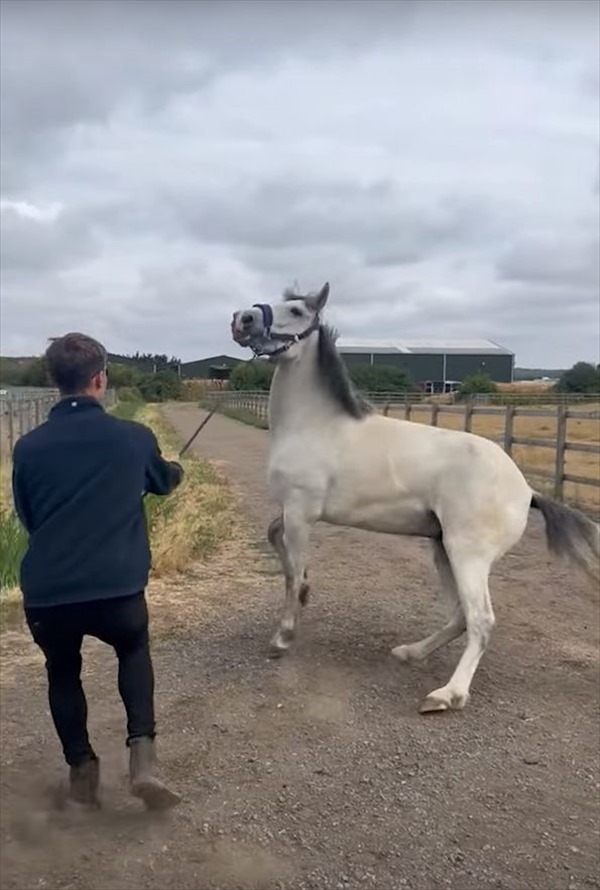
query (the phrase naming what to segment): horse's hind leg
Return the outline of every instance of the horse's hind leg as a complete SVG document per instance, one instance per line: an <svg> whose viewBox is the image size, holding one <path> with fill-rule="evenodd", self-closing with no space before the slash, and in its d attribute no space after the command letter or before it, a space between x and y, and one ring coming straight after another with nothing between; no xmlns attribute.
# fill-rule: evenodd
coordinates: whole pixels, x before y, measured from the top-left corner
<svg viewBox="0 0 600 890"><path fill-rule="evenodd" d="M308 591L305 566L310 530L310 525L302 511L294 506L286 506L284 517L279 517L270 524L268 537L280 557L285 579L286 590L284 612L278 629L271 641L271 654L276 657L286 653L294 637L300 605L306 602Z"/></svg>
<svg viewBox="0 0 600 890"><path fill-rule="evenodd" d="M454 611L449 621L440 629L424 639L417 642L398 646L392 650L392 654L402 662L422 661L435 651L450 642L463 633L466 627L465 618L456 587L454 576L445 549L441 540L433 540L434 559L443 590L451 598Z"/></svg>
<svg viewBox="0 0 600 890"><path fill-rule="evenodd" d="M464 707L468 699L470 686L480 660L486 648L495 620L488 589L488 578L492 561L487 554L469 551L465 546L453 546L446 543L446 550L456 583L457 591L466 621L467 637L467 645L449 682L444 686L430 693L421 705L421 712L443 711L449 709L458 709Z"/></svg>
<svg viewBox="0 0 600 890"><path fill-rule="evenodd" d="M284 524L282 514L273 520L269 525L267 533L267 537L269 542L276 552L281 562L284 573L287 579L286 569L287 561L287 555L285 551L284 540ZM310 585L308 582L308 573L306 569L304 571L303 580L298 597L301 605L305 606L308 602L310 591Z"/></svg>

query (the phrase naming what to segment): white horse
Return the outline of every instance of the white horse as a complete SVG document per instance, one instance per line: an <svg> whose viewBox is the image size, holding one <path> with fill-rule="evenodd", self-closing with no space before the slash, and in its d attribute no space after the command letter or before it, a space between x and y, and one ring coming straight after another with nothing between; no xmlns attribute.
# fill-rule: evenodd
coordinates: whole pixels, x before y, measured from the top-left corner
<svg viewBox="0 0 600 890"><path fill-rule="evenodd" d="M533 491L514 462L497 444L476 435L380 416L356 394L335 345L335 333L320 321L330 291L327 283L318 294L303 296L286 293L282 302L273 305L259 304L233 314L232 339L277 363L268 401L271 439L268 474L271 495L281 508L281 515L270 524L268 538L281 559L286 585L285 609L271 646L274 654L284 654L294 637L299 614L308 594L306 569L310 529L318 521L384 533L427 537L433 541L435 563L443 586L453 603L453 614L447 624L423 640L396 647L391 651L402 662L420 661L467 630L467 644L450 680L425 698L420 712L463 708L468 699L470 686L495 622L487 581L492 565L519 541L526 527L530 506L541 511L545 519L549 549L557 554L569 557L592 577L597 576L600 553L600 527L583 514Z"/></svg>

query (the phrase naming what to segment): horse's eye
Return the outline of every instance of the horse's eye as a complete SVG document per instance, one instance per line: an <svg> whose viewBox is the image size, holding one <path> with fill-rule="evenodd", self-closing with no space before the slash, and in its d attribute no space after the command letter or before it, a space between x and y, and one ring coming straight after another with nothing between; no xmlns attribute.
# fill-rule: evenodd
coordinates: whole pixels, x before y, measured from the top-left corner
<svg viewBox="0 0 600 890"><path fill-rule="evenodd" d="M291 307L291 314L297 317L302 317L302 311L297 307Z"/></svg>

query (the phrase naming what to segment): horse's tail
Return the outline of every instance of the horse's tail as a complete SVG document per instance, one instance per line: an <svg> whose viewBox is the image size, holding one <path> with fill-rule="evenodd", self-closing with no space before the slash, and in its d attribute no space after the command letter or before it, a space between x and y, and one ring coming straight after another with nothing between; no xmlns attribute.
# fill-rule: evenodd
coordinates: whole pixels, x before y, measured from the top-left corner
<svg viewBox="0 0 600 890"><path fill-rule="evenodd" d="M540 510L545 519L547 543L550 551L560 557L567 557L581 568L594 581L600 580L600 526L580 511L534 492L532 496L531 507Z"/></svg>

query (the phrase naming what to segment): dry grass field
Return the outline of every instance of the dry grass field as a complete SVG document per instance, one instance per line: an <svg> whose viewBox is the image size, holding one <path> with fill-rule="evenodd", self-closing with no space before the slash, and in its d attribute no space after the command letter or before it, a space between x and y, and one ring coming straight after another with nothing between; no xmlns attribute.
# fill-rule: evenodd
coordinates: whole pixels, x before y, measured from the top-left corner
<svg viewBox="0 0 600 890"><path fill-rule="evenodd" d="M546 480L536 479L534 471L553 472L556 458L555 450L547 447L513 446L513 456L519 466L527 472L528 477L538 488L547 490L552 484ZM513 436L555 440L557 431L556 408L540 408L540 417L528 417L514 416ZM600 480L600 455L567 450L565 460L565 473ZM600 444L600 419L569 417L567 424L567 442ZM594 513L600 513L600 488L566 482L564 489L564 499ZM483 437L497 439L503 437L505 420L504 415L490 415L475 413L473 417L472 432ZM464 413L447 413L441 410L438 416L438 425L449 429L464 429ZM431 420L431 406L424 405L412 407L411 420L428 424ZM576 407L569 409L573 414L595 412L600 409L600 404L587 404L580 409ZM404 408L390 411L390 416L404 417ZM554 416L544 416L552 411Z"/></svg>
<svg viewBox="0 0 600 890"><path fill-rule="evenodd" d="M501 383L497 384L498 390L504 392L522 394L537 394L552 391L555 385L553 381L535 380L530 381L515 381L511 383Z"/></svg>

